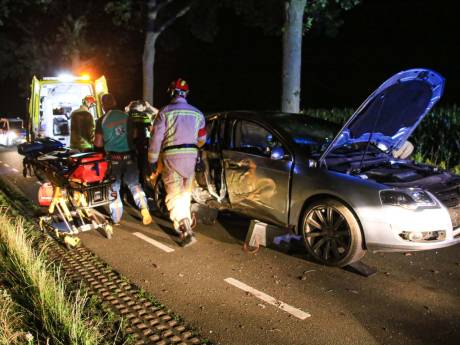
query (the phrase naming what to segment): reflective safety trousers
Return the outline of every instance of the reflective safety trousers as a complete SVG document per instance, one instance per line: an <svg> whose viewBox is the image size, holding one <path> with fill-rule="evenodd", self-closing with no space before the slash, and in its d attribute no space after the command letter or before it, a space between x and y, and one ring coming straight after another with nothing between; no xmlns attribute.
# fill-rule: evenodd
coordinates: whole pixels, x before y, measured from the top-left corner
<svg viewBox="0 0 460 345"><path fill-rule="evenodd" d="M175 229L179 231L179 222L184 219L188 219L191 223L191 216L190 209L192 185L194 177L194 174L188 177L184 177L177 172L175 168L171 166L171 163L168 158L163 158L164 168L163 166L162 177L165 187L167 195L166 198L166 205ZM181 162L184 164L194 164L194 158L182 158L190 162ZM174 159L175 164L178 159Z"/></svg>

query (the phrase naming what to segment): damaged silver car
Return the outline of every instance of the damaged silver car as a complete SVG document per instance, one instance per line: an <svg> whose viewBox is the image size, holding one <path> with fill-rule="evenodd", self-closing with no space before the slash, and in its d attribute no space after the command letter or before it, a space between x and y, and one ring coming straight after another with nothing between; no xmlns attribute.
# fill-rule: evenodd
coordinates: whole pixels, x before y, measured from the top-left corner
<svg viewBox="0 0 460 345"><path fill-rule="evenodd" d="M434 249L450 246L460 242L460 177L434 166L417 163L410 159L396 158L394 152L400 150L419 123L441 97L445 80L436 72L425 69L413 69L398 73L386 81L368 97L341 129L332 123L304 115L273 112L232 111L213 114L207 118L208 140L202 156L205 168L197 177L193 197L195 202L220 209L227 209L269 223L283 227L302 236L307 250L313 258L324 264L341 267L360 260L367 251L414 251Z"/></svg>

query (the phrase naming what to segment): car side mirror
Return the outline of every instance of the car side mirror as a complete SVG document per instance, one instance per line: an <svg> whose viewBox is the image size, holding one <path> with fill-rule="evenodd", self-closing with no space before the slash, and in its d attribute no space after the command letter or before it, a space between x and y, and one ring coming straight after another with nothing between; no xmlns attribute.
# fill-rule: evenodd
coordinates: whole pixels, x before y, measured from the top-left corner
<svg viewBox="0 0 460 345"><path fill-rule="evenodd" d="M274 146L271 151L270 158L274 160L281 160L285 158L285 152L283 148L279 146Z"/></svg>

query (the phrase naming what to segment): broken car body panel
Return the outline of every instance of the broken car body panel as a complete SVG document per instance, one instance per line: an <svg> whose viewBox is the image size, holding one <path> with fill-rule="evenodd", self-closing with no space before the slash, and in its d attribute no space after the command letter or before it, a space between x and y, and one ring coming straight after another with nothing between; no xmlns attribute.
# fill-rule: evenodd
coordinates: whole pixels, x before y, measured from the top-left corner
<svg viewBox="0 0 460 345"><path fill-rule="evenodd" d="M228 209L265 222L292 229L306 241L314 237L319 239L310 241L310 251L317 254L324 263L343 266L362 256L359 250L388 251L414 251L446 247L460 242L460 177L432 166L393 157L391 152L403 143L442 94L444 79L433 71L417 69L399 73L387 81L364 104L343 129L350 132L349 141L341 144L340 128L326 121L298 114L241 111L213 114L207 118L208 140L204 154L207 168L203 174L197 174L197 187L193 193L196 202L220 209ZM387 127L386 122L375 121L385 127L368 129L365 125L372 122L371 109L376 96L384 94L395 84L406 88L415 79L418 86L397 93L398 98L408 90L414 92L408 106L401 98L401 110L393 102L391 119L410 119ZM355 255L347 255L346 250L355 251ZM368 133L366 140L360 141L364 133ZM203 191L212 191L206 198ZM376 137L382 140L370 144ZM418 92L420 84L424 92ZM382 147L383 139L388 146ZM200 198L195 192L200 189ZM359 249L353 243L360 243ZM374 136L378 132L384 136ZM341 236L348 236L345 241Z"/></svg>

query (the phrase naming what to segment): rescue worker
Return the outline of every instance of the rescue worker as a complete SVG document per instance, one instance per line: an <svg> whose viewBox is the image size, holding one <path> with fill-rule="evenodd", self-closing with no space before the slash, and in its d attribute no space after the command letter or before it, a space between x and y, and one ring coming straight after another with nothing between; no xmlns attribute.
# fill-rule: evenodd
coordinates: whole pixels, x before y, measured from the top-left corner
<svg viewBox="0 0 460 345"><path fill-rule="evenodd" d="M82 152L93 151L94 133L94 127L95 127L93 114L91 114L89 110L96 105L96 100L93 96L89 95L82 99L82 105L77 109L72 112L70 116L71 120L70 129L71 129L70 138L70 148Z"/></svg>
<svg viewBox="0 0 460 345"><path fill-rule="evenodd" d="M152 127L152 123L155 117L158 113L158 109L150 105L147 101L141 100L136 100L129 103L125 108L125 112L129 115L132 125L133 143L133 147L136 153L138 168L140 172L141 184L147 176L146 175L148 169L148 163L147 158L150 134Z"/></svg>
<svg viewBox="0 0 460 345"><path fill-rule="evenodd" d="M154 122L149 147L148 159L151 164L152 176L156 175L157 163L160 158L162 169L161 174L166 190L166 205L175 229L180 237L182 245L190 244L193 239L192 223L190 207L192 184L195 173L195 166L199 147L205 144L206 137L205 120L203 114L196 108L189 104L186 99L189 89L187 82L180 78L172 82L168 90L172 99L170 103L161 109Z"/></svg>
<svg viewBox="0 0 460 345"><path fill-rule="evenodd" d="M137 168L136 158L131 149L129 134L130 123L128 115L120 110L116 109L116 99L110 94L104 94L101 99L102 105L105 115L98 120L96 125L95 146L99 148L104 148L108 158L111 162L111 176L115 178L115 182L112 185L112 199L109 206L113 224L119 224L123 211L123 204L120 195L120 191L121 183L124 182L132 193L135 202L141 213L143 224L147 225L153 222L148 207L146 196L139 182L139 172Z"/></svg>

